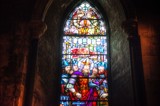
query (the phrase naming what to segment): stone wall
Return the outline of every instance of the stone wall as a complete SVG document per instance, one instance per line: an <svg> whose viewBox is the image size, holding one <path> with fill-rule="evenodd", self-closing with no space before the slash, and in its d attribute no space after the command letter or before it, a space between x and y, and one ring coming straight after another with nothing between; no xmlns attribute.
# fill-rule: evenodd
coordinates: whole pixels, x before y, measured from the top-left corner
<svg viewBox="0 0 160 106"><path fill-rule="evenodd" d="M158 18L153 18L155 19L142 17L145 19L139 22L139 34L141 38L142 52L143 63L145 80L146 94L147 98L148 106L159 106L160 104L158 98L160 98L159 94L160 94L160 76L160 61L159 63L160 57L160 41L159 43L160 38L159 33L160 35L160 31L159 27L160 23Z"/></svg>
<svg viewBox="0 0 160 106"><path fill-rule="evenodd" d="M33 5L24 0L22 2L17 5L19 3L14 1L9 4L6 0L3 4L0 4L4 6L1 9L5 11L5 15L2 10L3 16L1 20L2 24L2 27L0 31L0 106L22 106L24 98L25 85L28 60L28 55L29 43L28 38L31 34L28 25L30 23L25 20L31 20L31 18L40 20L43 19L47 25L48 29L44 36L39 40L38 55L37 63L34 65L37 65L35 72L36 72L35 78L33 95L32 102L32 106L50 106L54 104L54 106L58 105L58 98L60 89L58 89L60 79L59 78L60 73L61 45L61 29L63 25L65 11L67 11L69 6L72 1L76 3L76 0L52 0L37 1L33 12ZM95 0L101 8L108 18L105 19L109 23L110 49L111 69L110 73L111 77L109 78L110 82L110 99L111 105L115 106L119 105L126 106L134 106L133 94L134 95L133 91L129 51L129 46L127 38L128 35L121 29L122 22L126 20L125 14L121 5L118 0ZM144 74L148 106L159 106L159 102L158 100L160 92L159 93L160 70L159 72L160 67L159 56L160 52L159 41L159 19L154 17L149 17L148 19L142 14L143 18L138 19L139 29L139 34L141 38L142 51ZM48 1L52 5L47 4ZM32 8L28 10L28 6ZM120 0L123 1L130 1L128 0ZM11 8L9 7L18 7L16 8ZM143 11L139 12L142 13Z"/></svg>
<svg viewBox="0 0 160 106"><path fill-rule="evenodd" d="M41 84L41 88L40 88L45 94L47 101L47 106L51 106L53 104L58 105L58 99L60 90L58 86L59 86L60 82L60 78L61 62L61 35L60 33L62 25L61 24L63 20L63 15L69 2L67 1L53 1L53 2L48 11L47 15L45 19L45 23L46 23L48 28L46 32L42 37L39 43L38 58L38 69L39 75L41 79L42 83ZM39 106L38 104L34 106Z"/></svg>
<svg viewBox="0 0 160 106"><path fill-rule="evenodd" d="M97 2L100 6L100 10L106 15L105 20L108 24L108 35L110 38L110 53L111 53L110 57L111 67L110 74L111 76L109 80L110 80L110 94L111 104L114 106L120 105L127 106L133 106L133 90L132 83L131 70L130 61L129 44L127 39L127 35L123 30L121 27L123 22L126 18L122 7L119 2L107 0L108 1L101 0ZM70 3L73 0L69 0L65 2L63 1L53 1L53 2L49 9L47 15L46 13L45 24L46 22L48 28L45 34L41 39L39 43L38 58L38 69L39 77L41 80L41 84L40 82L41 88L37 87L35 88L40 89L41 92L45 92L44 94L48 101L48 106L52 103L56 104L58 101L57 97L59 97L59 89L60 79L59 77L61 73L60 70L61 70L60 66L61 62L60 63L61 57L61 48L62 40L61 42L62 37L61 32L62 34L63 23L65 19L65 15L69 12L71 12L67 10L72 8L73 7L68 7ZM44 96L39 94L40 98ZM39 106L38 102L35 106ZM72 3L71 6L73 5Z"/></svg>
<svg viewBox="0 0 160 106"><path fill-rule="evenodd" d="M0 102L1 106L22 106L24 97L25 84L25 80L27 67L27 58L28 52L27 54L28 44L28 38L27 34L26 29L23 24L19 24L15 26L14 31L9 32L11 33L2 34L0 37L0 49L1 47L0 54ZM27 35L25 36L22 35Z"/></svg>
<svg viewBox="0 0 160 106"><path fill-rule="evenodd" d="M133 96L134 96L133 92L133 88L132 84L133 84L132 80L131 69L131 65L130 54L129 45L128 36L124 31L122 28L122 24L126 19L123 8L119 1L115 0L108 0L106 1L104 0L99 1L105 10L108 17L110 32L110 43L111 67L110 73L111 77L110 83L111 87L111 104L114 106L119 106L117 105L126 106L132 106L134 105L134 101ZM122 98L123 96L123 100Z"/></svg>

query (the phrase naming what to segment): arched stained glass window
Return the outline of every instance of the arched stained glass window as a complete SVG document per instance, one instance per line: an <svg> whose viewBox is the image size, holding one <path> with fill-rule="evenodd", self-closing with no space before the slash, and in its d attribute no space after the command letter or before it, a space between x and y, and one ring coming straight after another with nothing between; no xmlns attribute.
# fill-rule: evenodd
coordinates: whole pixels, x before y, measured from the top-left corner
<svg viewBox="0 0 160 106"><path fill-rule="evenodd" d="M106 25L102 16L98 10L88 2L84 1L73 10L67 18L64 24L63 42L62 59L62 70L63 68L61 79L61 88L60 105L65 106L108 106L108 82L107 78L108 60L108 52L107 54L108 48L108 38L106 34Z"/></svg>

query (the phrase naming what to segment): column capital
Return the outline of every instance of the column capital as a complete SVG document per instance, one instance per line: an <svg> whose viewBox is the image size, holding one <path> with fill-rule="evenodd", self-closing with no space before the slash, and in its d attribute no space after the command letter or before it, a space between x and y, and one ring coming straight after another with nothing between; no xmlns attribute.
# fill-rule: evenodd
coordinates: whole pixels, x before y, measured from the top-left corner
<svg viewBox="0 0 160 106"><path fill-rule="evenodd" d="M47 25L43 22L40 20L32 20L29 24L30 32L33 39L40 39L40 37L44 34L47 29Z"/></svg>
<svg viewBox="0 0 160 106"><path fill-rule="evenodd" d="M124 30L128 35L128 39L132 39L136 37L138 37L138 23L136 19L129 19L127 20L122 23L122 27Z"/></svg>

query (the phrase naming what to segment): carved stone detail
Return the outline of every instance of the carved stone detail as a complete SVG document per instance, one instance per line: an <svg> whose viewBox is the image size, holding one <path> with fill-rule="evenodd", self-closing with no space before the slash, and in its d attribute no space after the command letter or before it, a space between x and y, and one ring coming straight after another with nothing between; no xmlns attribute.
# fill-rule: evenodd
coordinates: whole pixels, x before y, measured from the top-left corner
<svg viewBox="0 0 160 106"><path fill-rule="evenodd" d="M33 20L32 22L31 20L29 27L30 25L30 32L32 36L33 39L38 39L44 34L47 29L47 25L43 22L38 20Z"/></svg>
<svg viewBox="0 0 160 106"><path fill-rule="evenodd" d="M130 40L138 37L138 24L137 20L133 19L128 19L130 20L127 20L122 23L122 27L124 30L128 35L128 39Z"/></svg>

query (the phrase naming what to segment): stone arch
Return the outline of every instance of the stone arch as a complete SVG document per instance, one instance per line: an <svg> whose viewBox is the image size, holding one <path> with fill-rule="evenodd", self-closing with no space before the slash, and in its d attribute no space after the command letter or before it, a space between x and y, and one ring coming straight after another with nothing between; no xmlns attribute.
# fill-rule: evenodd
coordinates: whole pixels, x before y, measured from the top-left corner
<svg viewBox="0 0 160 106"><path fill-rule="evenodd" d="M101 0L97 1L95 0L93 1L99 4L102 8L104 12L107 16L110 27L110 36L111 68L112 71L110 73L111 77L110 79L111 81L110 104L114 106L120 105L125 106L138 106L141 104L139 99L137 99L137 95L134 94L138 92L134 86L138 84L135 82L136 78L134 75L138 73L133 73L136 64L130 65L136 61L132 61L132 58L139 53L130 50L131 46L135 49L138 46L139 48L139 41L137 40L133 42L138 45L132 46L130 40L131 41L138 38L137 35L136 26L131 26L136 24L134 11L132 7L127 11L128 7L127 5L132 3L128 0ZM55 0L50 0L47 2L38 2L33 16L33 20L40 20L47 24L48 29L39 41L38 47L38 51L37 68L35 77L39 80L35 80L34 85L34 91L33 89L34 94L39 96L39 100L45 105L49 106L53 104L58 106L59 101L58 99L60 90L58 89L60 77L58 76L62 73L59 72L61 65L61 61L60 63L61 57L61 38L60 34L62 22L64 20L63 16L68 6L73 4L79 0L67 0L63 1ZM35 106L41 106L37 101L37 105L35 102ZM141 70L141 66L139 65L137 70ZM37 11L43 7L44 10ZM141 59L141 57L137 57L137 59ZM33 97L32 103L35 98Z"/></svg>

